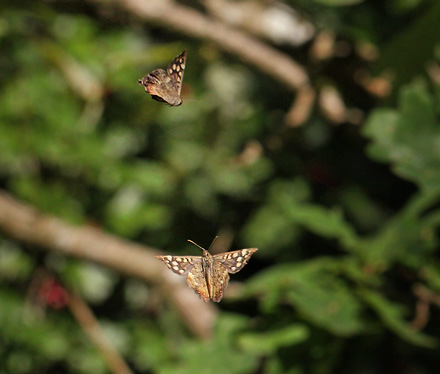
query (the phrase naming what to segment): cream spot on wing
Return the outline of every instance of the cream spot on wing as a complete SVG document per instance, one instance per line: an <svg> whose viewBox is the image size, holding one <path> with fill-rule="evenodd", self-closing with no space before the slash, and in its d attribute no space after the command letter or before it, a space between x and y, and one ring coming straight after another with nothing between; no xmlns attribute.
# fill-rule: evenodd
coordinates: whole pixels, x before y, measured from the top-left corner
<svg viewBox="0 0 440 374"><path fill-rule="evenodd" d="M171 261L172 257L173 256L168 255L166 256L162 257L168 261Z"/></svg>
<svg viewBox="0 0 440 374"><path fill-rule="evenodd" d="M178 272L180 273L178 274L183 274L184 273L184 269L180 269Z"/></svg>
<svg viewBox="0 0 440 374"><path fill-rule="evenodd" d="M238 262L242 262L243 260L244 259L240 256L241 257L237 257L236 261Z"/></svg>
<svg viewBox="0 0 440 374"><path fill-rule="evenodd" d="M239 256L239 254L237 252L233 254L232 257L235 258Z"/></svg>
<svg viewBox="0 0 440 374"><path fill-rule="evenodd" d="M238 262L236 263L237 267L238 268L242 266L242 263L240 262Z"/></svg>
<svg viewBox="0 0 440 374"><path fill-rule="evenodd" d="M175 62L172 66L172 69L175 70L176 70L176 66Z"/></svg>
<svg viewBox="0 0 440 374"><path fill-rule="evenodd" d="M247 249L243 249L242 251L243 255L246 255L244 256L248 255L249 251Z"/></svg>
<svg viewBox="0 0 440 374"><path fill-rule="evenodd" d="M184 263L187 263L189 261L185 258L183 258L180 260Z"/></svg>
<svg viewBox="0 0 440 374"><path fill-rule="evenodd" d="M178 264L178 262L177 261L173 261L171 262L173 266L177 266Z"/></svg>
<svg viewBox="0 0 440 374"><path fill-rule="evenodd" d="M180 71L180 67L178 64L175 69L178 73Z"/></svg>
<svg viewBox="0 0 440 374"><path fill-rule="evenodd" d="M179 269L179 267L177 266L173 266L173 269L176 271L180 270Z"/></svg>

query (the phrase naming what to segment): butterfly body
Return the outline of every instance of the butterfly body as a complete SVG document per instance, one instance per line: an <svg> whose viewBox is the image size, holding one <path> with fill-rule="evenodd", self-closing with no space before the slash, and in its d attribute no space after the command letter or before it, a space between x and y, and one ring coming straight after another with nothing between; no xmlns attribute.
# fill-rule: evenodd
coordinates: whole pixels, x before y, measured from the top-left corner
<svg viewBox="0 0 440 374"><path fill-rule="evenodd" d="M241 270L250 258L257 250L257 248L250 248L229 252L212 255L206 250L200 247L203 251L203 256L155 256L164 262L170 270L179 275L187 275L187 284L196 291L202 300L206 302L210 300L218 302L222 299L224 291L229 281L229 273L235 273Z"/></svg>
<svg viewBox="0 0 440 374"><path fill-rule="evenodd" d="M183 51L180 55L175 58L169 65L166 70L161 69L157 69L153 71L139 80L138 83L143 86L148 93L157 101L164 102L171 106L178 106L182 104L182 100L180 96L183 77L186 61L186 51Z"/></svg>

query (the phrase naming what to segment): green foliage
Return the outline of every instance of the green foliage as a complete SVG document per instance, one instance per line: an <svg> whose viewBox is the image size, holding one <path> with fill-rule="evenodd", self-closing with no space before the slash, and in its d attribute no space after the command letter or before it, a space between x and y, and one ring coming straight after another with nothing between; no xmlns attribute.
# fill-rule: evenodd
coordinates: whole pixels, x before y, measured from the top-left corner
<svg viewBox="0 0 440 374"><path fill-rule="evenodd" d="M96 5L28 1L2 8L0 19L0 187L40 210L75 224L91 224L118 236L184 255L186 238L207 244L218 231L232 233L232 249L251 247L260 248L243 271L231 277L237 297L222 299L212 338L206 342L191 336L172 306L157 303L161 296L152 286L105 268L44 251L14 240L2 231L0 245L0 373L104 373L109 371L102 357L67 310L50 309L39 289L42 268L56 275L65 286L76 290L94 311L108 339L116 346L135 373L280 373L386 372L404 357L410 372L434 372L438 369L439 310L434 304L440 290L440 265L438 257L440 175L440 87L419 74L429 59L440 60L438 4L425 1L396 1L384 6L354 0L290 2L295 8L300 3L313 21L338 36L338 58L317 63L299 48L297 53L318 90L322 82L333 81L348 106L360 109L368 118L362 126L333 126L318 109L301 128L287 128L282 121L294 97L282 85L211 44L135 20ZM396 67L398 82L414 82L396 89L396 104L375 103L352 84L366 64L348 51L360 50L365 41L375 44L380 56L374 68ZM163 67L183 49L189 50L183 90L183 105L175 109L153 101L135 82L154 68ZM414 288L425 286L433 300L418 300ZM419 303L431 303L429 316L420 314ZM197 1L185 1L186 6L201 6Z"/></svg>
<svg viewBox="0 0 440 374"><path fill-rule="evenodd" d="M274 313L279 304L284 303L291 306L306 319L336 335L350 335L362 331L362 325L360 315L360 304L347 285L334 274L338 266L338 262L330 259L322 258L320 259L302 263L298 265L281 265L275 266L255 277L248 286L252 294L263 295L261 308L268 313Z"/></svg>
<svg viewBox="0 0 440 374"><path fill-rule="evenodd" d="M414 85L401 90L399 110L391 110L387 109L377 110L370 118L365 128L365 135L375 140L369 148L369 152L373 158L381 161L388 162L392 165L396 174L417 184L424 193L428 194L437 192L440 181L440 135L438 129L438 119L439 113L436 109L437 104L434 99L422 85Z"/></svg>
<svg viewBox="0 0 440 374"><path fill-rule="evenodd" d="M219 319L216 329L216 339L208 342L198 341L194 341L183 344L181 348L177 353L178 361L174 363L162 364L158 372L162 374L175 373L183 374L198 372L203 372L208 374L221 372L236 373L253 373L257 365L257 359L256 355L236 347L235 337L241 329L248 324L247 319L239 316L227 315ZM182 362L186 363L182 366Z"/></svg>

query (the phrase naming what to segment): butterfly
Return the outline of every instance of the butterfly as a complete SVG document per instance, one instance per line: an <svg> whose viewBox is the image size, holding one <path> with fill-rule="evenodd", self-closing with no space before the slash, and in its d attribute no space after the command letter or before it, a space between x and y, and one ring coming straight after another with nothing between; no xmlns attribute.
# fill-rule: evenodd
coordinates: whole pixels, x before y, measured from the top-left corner
<svg viewBox="0 0 440 374"><path fill-rule="evenodd" d="M180 96L182 83L186 61L186 49L181 54L174 59L168 66L166 70L161 69L157 69L137 81L138 83L143 86L148 93L157 101L164 102L171 106L178 106L182 104L182 100Z"/></svg>
<svg viewBox="0 0 440 374"><path fill-rule="evenodd" d="M187 282L189 286L195 290L195 291L204 302L211 300L219 303L223 296L223 292L228 284L229 278L229 273L236 273L242 269L250 258L258 249L256 248L249 248L212 255L202 247L190 240L187 241L191 243L203 250L203 256L173 256L169 255L156 257L164 262L167 267L175 273L179 275L187 275ZM209 249L217 238L215 237Z"/></svg>

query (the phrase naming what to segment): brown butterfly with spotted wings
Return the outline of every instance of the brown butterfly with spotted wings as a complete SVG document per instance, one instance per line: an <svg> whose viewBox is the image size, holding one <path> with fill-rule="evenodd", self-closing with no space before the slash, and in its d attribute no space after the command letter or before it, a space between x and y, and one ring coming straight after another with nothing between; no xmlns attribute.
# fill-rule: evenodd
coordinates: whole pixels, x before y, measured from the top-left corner
<svg viewBox="0 0 440 374"><path fill-rule="evenodd" d="M137 81L138 83L144 87L146 92L148 92L155 100L166 103L171 106L178 106L182 104L182 100L180 96L186 61L186 49L181 54L174 59L168 66L166 70L161 69L157 69Z"/></svg>
<svg viewBox="0 0 440 374"><path fill-rule="evenodd" d="M250 258L258 249L256 248L249 248L212 255L202 247L190 240L188 241L203 250L203 256L173 256L169 255L156 257L164 262L167 267L175 273L179 275L187 275L187 284L196 291L204 302L211 300L218 303L223 297L223 293L229 281L229 273L236 273L242 269ZM209 249L217 238L215 237Z"/></svg>

